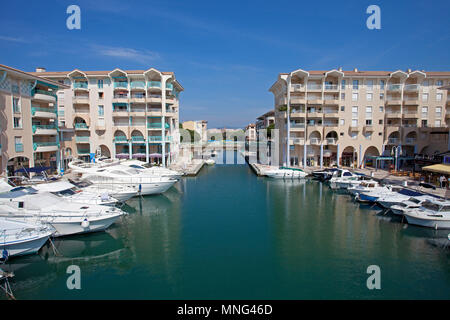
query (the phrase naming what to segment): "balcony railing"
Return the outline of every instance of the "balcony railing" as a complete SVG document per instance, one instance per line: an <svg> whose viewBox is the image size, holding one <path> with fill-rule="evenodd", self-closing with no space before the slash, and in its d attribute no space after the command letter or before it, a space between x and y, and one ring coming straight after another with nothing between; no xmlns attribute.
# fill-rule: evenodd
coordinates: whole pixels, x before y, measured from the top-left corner
<svg viewBox="0 0 450 320"><path fill-rule="evenodd" d="M155 142L153 141L162 141L162 136L150 136L148 137L149 141Z"/></svg>
<svg viewBox="0 0 450 320"><path fill-rule="evenodd" d="M88 89L88 83L86 82L74 82L73 84L73 88L77 88Z"/></svg>
<svg viewBox="0 0 450 320"><path fill-rule="evenodd" d="M307 89L310 90L320 90L322 89L322 85L320 84L308 83L307 85Z"/></svg>
<svg viewBox="0 0 450 320"><path fill-rule="evenodd" d="M23 152L24 150L23 143L16 143L15 146L15 152Z"/></svg>
<svg viewBox="0 0 450 320"><path fill-rule="evenodd" d="M145 88L145 82L143 81L132 81L130 85L132 89L137 88Z"/></svg>
<svg viewBox="0 0 450 320"><path fill-rule="evenodd" d="M150 88L161 88L161 82L159 81L150 81L149 83L148 81L147 87Z"/></svg>
<svg viewBox="0 0 450 320"><path fill-rule="evenodd" d="M310 138L310 143L315 145L320 144L320 138Z"/></svg>
<svg viewBox="0 0 450 320"><path fill-rule="evenodd" d="M329 90L338 90L338 85L330 84L324 84L326 85L324 87L326 91Z"/></svg>
<svg viewBox="0 0 450 320"><path fill-rule="evenodd" d="M291 84L291 90L295 91L299 91L303 89L304 89L304 84Z"/></svg>
<svg viewBox="0 0 450 320"><path fill-rule="evenodd" d="M293 137L295 138L292 138L293 143L296 144L304 144L304 138L299 138Z"/></svg>
<svg viewBox="0 0 450 320"><path fill-rule="evenodd" d="M89 128L86 123L77 123L74 125L75 129L87 129Z"/></svg>
<svg viewBox="0 0 450 320"><path fill-rule="evenodd" d="M56 125L54 124L50 124L52 125L32 125L32 129L33 133L35 133L37 129L41 129L46 130L56 129Z"/></svg>
<svg viewBox="0 0 450 320"><path fill-rule="evenodd" d="M418 91L420 87L418 84L408 84L404 86L404 90L407 91Z"/></svg>
<svg viewBox="0 0 450 320"><path fill-rule="evenodd" d="M126 136L116 136L115 138L114 136L114 141L115 143L119 143L128 142L128 140Z"/></svg>
<svg viewBox="0 0 450 320"><path fill-rule="evenodd" d="M391 91L401 91L402 85L400 84L391 84L389 85L388 86L388 90Z"/></svg>
<svg viewBox="0 0 450 320"><path fill-rule="evenodd" d="M405 140L406 144L407 144L411 145L416 143L417 140L414 138L406 138Z"/></svg>
<svg viewBox="0 0 450 320"><path fill-rule="evenodd" d="M88 142L90 141L90 137L88 136L77 136L75 140L77 141L75 142L79 142L83 143Z"/></svg>
<svg viewBox="0 0 450 320"><path fill-rule="evenodd" d="M132 136L131 138L132 142L145 142L145 138L142 136Z"/></svg>
<svg viewBox="0 0 450 320"><path fill-rule="evenodd" d="M169 90L173 90L173 84L171 83L166 83L166 89Z"/></svg>
<svg viewBox="0 0 450 320"><path fill-rule="evenodd" d="M56 115L56 108L48 108L36 107L32 107L31 110L33 116L34 116L36 112L40 112L55 113Z"/></svg>
<svg viewBox="0 0 450 320"><path fill-rule="evenodd" d="M33 144L33 149L36 150L37 150L38 147L43 147L54 146L58 146L60 145L56 142L36 142L34 143Z"/></svg>
<svg viewBox="0 0 450 320"><path fill-rule="evenodd" d="M127 89L128 87L128 82L114 82L114 88L123 88Z"/></svg>
<svg viewBox="0 0 450 320"><path fill-rule="evenodd" d="M337 139L335 138L327 138L326 140L328 144L333 145L335 145L337 143Z"/></svg>
<svg viewBox="0 0 450 320"><path fill-rule="evenodd" d="M77 153L80 154L90 154L90 149L77 149Z"/></svg>
<svg viewBox="0 0 450 320"><path fill-rule="evenodd" d="M57 97L56 94L50 91L37 89L33 89L32 93L33 97L35 94L42 94L54 97L55 98Z"/></svg>
<svg viewBox="0 0 450 320"><path fill-rule="evenodd" d="M394 145L395 145L399 143L399 139L397 138L388 138L388 143Z"/></svg>
<svg viewBox="0 0 450 320"><path fill-rule="evenodd" d="M292 128L305 128L305 124L303 123L291 123L290 126Z"/></svg>
<svg viewBox="0 0 450 320"><path fill-rule="evenodd" d="M116 99L128 99L128 95L126 94L114 94L113 98Z"/></svg>

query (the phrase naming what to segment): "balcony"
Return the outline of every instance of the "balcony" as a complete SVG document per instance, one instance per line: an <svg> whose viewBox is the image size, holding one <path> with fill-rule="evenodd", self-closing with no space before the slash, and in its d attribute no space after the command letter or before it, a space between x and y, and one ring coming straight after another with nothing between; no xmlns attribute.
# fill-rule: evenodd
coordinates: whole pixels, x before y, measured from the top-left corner
<svg viewBox="0 0 450 320"><path fill-rule="evenodd" d="M128 95L126 94L114 94L112 101L114 103L128 103Z"/></svg>
<svg viewBox="0 0 450 320"><path fill-rule="evenodd" d="M399 141L399 139L397 138L388 138L388 144L391 145L398 145Z"/></svg>
<svg viewBox="0 0 450 320"><path fill-rule="evenodd" d="M151 94L147 96L147 102L152 103L152 102L155 103L161 103L162 99L162 96L158 94Z"/></svg>
<svg viewBox="0 0 450 320"><path fill-rule="evenodd" d="M145 90L145 81L132 81L130 84L130 88L133 89L141 89Z"/></svg>
<svg viewBox="0 0 450 320"><path fill-rule="evenodd" d="M404 105L419 105L419 98L417 97L404 97Z"/></svg>
<svg viewBox="0 0 450 320"><path fill-rule="evenodd" d="M114 86L113 84L114 89L128 89L128 82L122 81L117 81L119 82L114 82Z"/></svg>
<svg viewBox="0 0 450 320"><path fill-rule="evenodd" d="M374 130L374 129L373 125L364 125L364 131L367 132L373 132Z"/></svg>
<svg viewBox="0 0 450 320"><path fill-rule="evenodd" d="M310 118L322 118L323 114L322 112L316 111L310 112L312 111L308 111L307 113L307 117Z"/></svg>
<svg viewBox="0 0 450 320"><path fill-rule="evenodd" d="M75 140L77 144L78 143L89 143L90 141L90 137L88 136L76 136Z"/></svg>
<svg viewBox="0 0 450 320"><path fill-rule="evenodd" d="M406 138L405 140L405 144L408 145L415 145L417 141L417 139L413 138Z"/></svg>
<svg viewBox="0 0 450 320"><path fill-rule="evenodd" d="M403 118L410 119L415 119L419 118L418 112L415 110L404 110L403 113Z"/></svg>
<svg viewBox="0 0 450 320"><path fill-rule="evenodd" d="M36 107L32 107L31 109L31 113L33 117L40 118L50 118L55 119L57 116L56 112L56 108L46 108Z"/></svg>
<svg viewBox="0 0 450 320"><path fill-rule="evenodd" d="M402 85L400 84L391 84L387 86L387 91L391 91L398 92L402 90Z"/></svg>
<svg viewBox="0 0 450 320"><path fill-rule="evenodd" d="M80 155L89 155L90 153L90 149L82 148L78 148L77 150L77 154Z"/></svg>
<svg viewBox="0 0 450 320"><path fill-rule="evenodd" d="M305 111L301 110L295 110L293 109L290 115L290 118L301 118L306 116L306 115Z"/></svg>
<svg viewBox="0 0 450 320"><path fill-rule="evenodd" d="M74 82L73 85L74 90L80 90L87 91L88 89L88 83L86 82Z"/></svg>
<svg viewBox="0 0 450 320"><path fill-rule="evenodd" d="M32 125L32 128L33 134L40 135L56 135L57 133L57 128L55 124L50 124L52 125Z"/></svg>
<svg viewBox="0 0 450 320"><path fill-rule="evenodd" d="M321 97L315 96L308 96L307 99L307 104L314 105L319 105L323 104L323 101Z"/></svg>
<svg viewBox="0 0 450 320"><path fill-rule="evenodd" d="M420 85L418 84L408 84L404 86L404 91L411 92L415 92L419 91Z"/></svg>
<svg viewBox="0 0 450 320"><path fill-rule="evenodd" d="M173 84L171 83L166 83L166 90L173 90Z"/></svg>
<svg viewBox="0 0 450 320"><path fill-rule="evenodd" d="M326 138L326 141L328 145L337 145L337 141L339 141L335 138Z"/></svg>
<svg viewBox="0 0 450 320"><path fill-rule="evenodd" d="M150 89L161 89L161 82L159 81L149 81L147 84L147 88Z"/></svg>
<svg viewBox="0 0 450 320"><path fill-rule="evenodd" d="M332 84L325 84L324 87L325 91L338 91L339 89L338 85Z"/></svg>
<svg viewBox="0 0 450 320"><path fill-rule="evenodd" d="M114 143L119 144L128 144L128 140L126 136L117 136L115 137L114 138Z"/></svg>
<svg viewBox="0 0 450 320"><path fill-rule="evenodd" d="M145 143L145 138L142 136L132 136L131 139L132 143Z"/></svg>
<svg viewBox="0 0 450 320"><path fill-rule="evenodd" d="M322 85L317 83L308 83L307 86L307 90L310 91L322 91Z"/></svg>
<svg viewBox="0 0 450 320"><path fill-rule="evenodd" d="M324 113L324 117L327 118L339 118L339 114L337 109L335 110L330 109L326 110L325 108Z"/></svg>
<svg viewBox="0 0 450 320"><path fill-rule="evenodd" d="M401 118L402 116L400 112L400 110L396 111L389 111L387 110L385 114L386 116L386 118L390 119Z"/></svg>
<svg viewBox="0 0 450 320"><path fill-rule="evenodd" d="M326 105L337 105L338 107L339 103L339 99L336 97L325 97L323 102L325 106Z"/></svg>
<svg viewBox="0 0 450 320"><path fill-rule="evenodd" d="M401 97L387 97L386 101L386 105L401 105L402 103Z"/></svg>
<svg viewBox="0 0 450 320"><path fill-rule="evenodd" d="M149 136L148 138L149 142L162 142L162 136Z"/></svg>
<svg viewBox="0 0 450 320"><path fill-rule="evenodd" d="M310 144L313 145L319 145L321 143L321 139L319 138L310 138L309 141L310 139Z"/></svg>
<svg viewBox="0 0 450 320"><path fill-rule="evenodd" d="M290 126L291 131L304 131L305 127L305 124L303 123L291 123Z"/></svg>
<svg viewBox="0 0 450 320"><path fill-rule="evenodd" d="M152 116L162 116L162 109L160 108L147 108L147 115Z"/></svg>
<svg viewBox="0 0 450 320"><path fill-rule="evenodd" d="M304 84L291 84L291 92L297 92L304 91L305 87Z"/></svg>
<svg viewBox="0 0 450 320"><path fill-rule="evenodd" d="M89 130L89 128L87 124L85 123L78 123L74 124L75 131L76 130Z"/></svg>
<svg viewBox="0 0 450 320"><path fill-rule="evenodd" d="M37 89L33 89L32 92L32 100L34 100L49 103L56 103L56 94L50 91L43 90Z"/></svg>
<svg viewBox="0 0 450 320"><path fill-rule="evenodd" d="M72 101L73 104L89 104L89 96L87 95L82 95L76 96L77 95L73 96Z"/></svg>
<svg viewBox="0 0 450 320"><path fill-rule="evenodd" d="M290 144L300 145L304 145L305 140L303 139L305 138L294 137L292 139L291 137L291 142Z"/></svg>
<svg viewBox="0 0 450 320"><path fill-rule="evenodd" d="M152 122L154 123L148 123L147 125L149 130L150 129L155 129L162 130L162 123L160 122ZM169 124L166 123L165 125L165 129L169 129L170 128Z"/></svg>
<svg viewBox="0 0 450 320"><path fill-rule="evenodd" d="M59 144L56 142L36 142L34 143L33 144L33 150L36 152L46 152L57 151L59 147Z"/></svg>
<svg viewBox="0 0 450 320"><path fill-rule="evenodd" d="M24 150L23 143L16 143L15 146L15 152L23 152Z"/></svg>
<svg viewBox="0 0 450 320"><path fill-rule="evenodd" d="M349 131L352 132L358 132L360 130L359 126L355 125L350 125L349 127Z"/></svg>
<svg viewBox="0 0 450 320"><path fill-rule="evenodd" d="M291 104L297 105L302 104L306 104L306 99L303 97L291 97Z"/></svg>

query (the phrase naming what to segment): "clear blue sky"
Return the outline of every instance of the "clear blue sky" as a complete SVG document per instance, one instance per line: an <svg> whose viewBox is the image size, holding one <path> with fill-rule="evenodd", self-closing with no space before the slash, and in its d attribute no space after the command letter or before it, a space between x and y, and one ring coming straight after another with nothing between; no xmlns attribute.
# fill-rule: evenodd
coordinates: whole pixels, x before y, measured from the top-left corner
<svg viewBox="0 0 450 320"><path fill-rule="evenodd" d="M173 1L90 0L86 1L3 1L0 26L0 63L32 72L39 65L50 71L72 70L76 68L88 70L108 70L117 67L128 69L146 69L152 67L166 71L173 71L186 90L181 96L180 120L204 119L209 121L209 127L242 127L273 107L273 96L268 90L280 72L288 72L298 68L326 70L339 67L380 70L407 69L450 70L450 1L391 1L366 1L362 0L322 1L281 0L275 1ZM66 25L66 7L75 3L81 7L81 30L67 30ZM370 30L366 28L366 8L372 4L380 5L382 30Z"/></svg>

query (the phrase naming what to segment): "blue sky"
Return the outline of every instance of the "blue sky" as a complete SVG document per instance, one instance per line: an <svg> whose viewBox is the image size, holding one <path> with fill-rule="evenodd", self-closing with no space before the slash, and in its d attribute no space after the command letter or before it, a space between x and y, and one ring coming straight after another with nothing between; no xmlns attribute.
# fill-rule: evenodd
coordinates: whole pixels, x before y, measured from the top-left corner
<svg viewBox="0 0 450 320"><path fill-rule="evenodd" d="M24 2L10 1L2 3L2 18L0 24L0 63L32 72L39 65L50 71L72 70L76 68L87 70L108 70L117 67L128 69L146 69L153 67L165 71L173 71L186 91L181 95L180 120L204 119L209 121L209 127L242 127L273 107L273 96L268 90L280 72L288 72L299 68L326 70L341 66L345 69L376 70L416 69L435 70L450 70L450 1L364 1L360 0L326 1L294 1L279 0L275 2L255 1L135 1L101 0L75 1L28 1L25 6ZM371 3L381 7L382 30L366 29L366 9ZM81 7L81 30L67 30L66 25L66 7L75 3Z"/></svg>

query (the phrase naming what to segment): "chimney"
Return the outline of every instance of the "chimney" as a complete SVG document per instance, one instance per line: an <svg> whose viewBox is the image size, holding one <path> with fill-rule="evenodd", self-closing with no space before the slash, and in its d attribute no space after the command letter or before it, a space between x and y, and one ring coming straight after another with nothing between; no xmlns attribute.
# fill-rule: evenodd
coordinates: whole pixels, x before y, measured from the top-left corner
<svg viewBox="0 0 450 320"><path fill-rule="evenodd" d="M46 68L41 67L37 67L36 70L36 72L40 73L45 72L46 72Z"/></svg>
<svg viewBox="0 0 450 320"><path fill-rule="evenodd" d="M355 69L353 70L355 73L359 71L358 70L357 68L353 68Z"/></svg>

